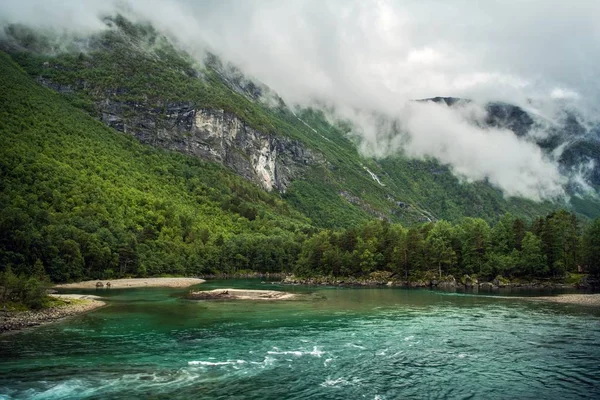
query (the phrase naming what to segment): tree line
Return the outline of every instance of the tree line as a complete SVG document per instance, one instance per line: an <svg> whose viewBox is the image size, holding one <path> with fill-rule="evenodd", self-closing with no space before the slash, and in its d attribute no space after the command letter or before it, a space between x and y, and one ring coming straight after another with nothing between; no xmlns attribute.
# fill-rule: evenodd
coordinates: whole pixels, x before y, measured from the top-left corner
<svg viewBox="0 0 600 400"><path fill-rule="evenodd" d="M574 214L561 209L529 222L505 213L493 227L481 218L465 218L455 225L443 220L406 228L399 224L390 224L384 221L372 221L357 227L340 231L323 230L304 242L295 267L295 274L302 276L320 275L343 276L367 276L374 271L388 271L397 276L408 278L430 272L440 276L451 275L456 276L475 275L483 279L491 279L499 275L508 278L539 278L564 277L567 273L588 272L597 275L600 271L600 218L584 225Z"/></svg>

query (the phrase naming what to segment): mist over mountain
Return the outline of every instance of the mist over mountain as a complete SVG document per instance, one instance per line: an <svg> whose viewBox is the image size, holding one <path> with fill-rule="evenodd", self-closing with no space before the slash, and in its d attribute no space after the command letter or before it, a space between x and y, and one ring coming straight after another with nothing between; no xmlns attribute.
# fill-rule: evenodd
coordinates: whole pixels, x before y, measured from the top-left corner
<svg viewBox="0 0 600 400"><path fill-rule="evenodd" d="M435 160L447 167L461 182L485 182L501 190L506 197L516 196L535 200L569 201L571 195L596 196L598 184L598 84L591 72L600 56L594 39L600 32L592 16L599 9L596 2L582 1L573 6L560 2L506 2L475 7L465 1L452 4L384 1L370 2L295 2L289 5L271 1L252 3L240 1L214 2L128 0L111 2L85 1L81 3L35 1L25 3L8 0L1 5L3 27L21 23L57 40L53 51L76 50L86 52L90 35L112 29L104 17L120 14L131 20L151 25L202 65L212 53L222 60L221 76L235 89L235 80L253 84L255 98L274 106L281 101L294 110L313 108L321 110L329 122L348 127L346 134L355 142L363 156L381 159L398 155L418 160ZM414 101L439 96L468 99L451 104L437 101ZM575 22L578 27L576 33L569 28Z"/></svg>

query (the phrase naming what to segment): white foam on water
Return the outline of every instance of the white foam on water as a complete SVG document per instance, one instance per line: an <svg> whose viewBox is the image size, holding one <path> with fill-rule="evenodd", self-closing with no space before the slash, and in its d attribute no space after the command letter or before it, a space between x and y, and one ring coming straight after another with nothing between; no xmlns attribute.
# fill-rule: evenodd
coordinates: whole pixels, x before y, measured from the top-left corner
<svg viewBox="0 0 600 400"><path fill-rule="evenodd" d="M273 365L276 360L275 358L266 356L263 362L264 367Z"/></svg>
<svg viewBox="0 0 600 400"><path fill-rule="evenodd" d="M130 390L136 392L141 392L150 390L159 393L167 392L177 387L183 387L202 382L216 381L227 379L227 375L209 376L205 372L199 373L198 369L185 367L174 371L159 371L151 373L147 372L128 374L117 377L90 377L90 379L72 379L51 384L44 388L36 389L30 389L24 392L11 393L9 398L13 397L32 399L63 398L83 398L100 395L104 397L110 397L115 394L122 394L123 390ZM190 365L217 365L232 364L237 365L246 364L245 360L230 360L226 362L190 361ZM5 399L0 395L1 400Z"/></svg>
<svg viewBox="0 0 600 400"><path fill-rule="evenodd" d="M324 361L324 366L328 366L329 363L333 361L333 359L329 358Z"/></svg>
<svg viewBox="0 0 600 400"><path fill-rule="evenodd" d="M328 377L324 382L320 384L320 386L325 387L331 387L352 386L361 385L361 380L355 377L350 380L343 378L332 379Z"/></svg>
<svg viewBox="0 0 600 400"><path fill-rule="evenodd" d="M412 336L405 337L404 340L405 341L409 341L414 339L414 336L410 335Z"/></svg>
<svg viewBox="0 0 600 400"><path fill-rule="evenodd" d="M78 379L72 379L58 384L41 393L37 393L28 398L32 399L41 398L56 398L77 397L87 388L85 384L82 380Z"/></svg>
<svg viewBox="0 0 600 400"><path fill-rule="evenodd" d="M244 364L247 362L244 360L228 360L226 361L219 362L205 361L190 361L189 360L188 365L193 365L212 366L234 365L236 364ZM213 358L208 358L211 359L215 359Z"/></svg>
<svg viewBox="0 0 600 400"><path fill-rule="evenodd" d="M328 378L324 382L320 384L320 386L325 387L329 387L346 386L351 384L350 382L343 378L332 379Z"/></svg>
<svg viewBox="0 0 600 400"><path fill-rule="evenodd" d="M348 343L347 346L357 348L359 349L366 350L366 348L364 346L358 345L352 343Z"/></svg>
<svg viewBox="0 0 600 400"><path fill-rule="evenodd" d="M300 351L268 351L267 354L276 355L294 355L298 357L303 355L304 354Z"/></svg>
<svg viewBox="0 0 600 400"><path fill-rule="evenodd" d="M321 357L325 353L316 346L315 345L311 351L303 350L292 350L282 351L277 347L273 347L273 351L268 351L267 354L272 355L293 355L297 357L300 357L304 355L309 355L317 357Z"/></svg>
<svg viewBox="0 0 600 400"><path fill-rule="evenodd" d="M250 364L259 366L263 368L273 365L275 361L277 361L278 360L272 357L266 356L265 356L264 360L260 362L256 361L250 361Z"/></svg>
<svg viewBox="0 0 600 400"><path fill-rule="evenodd" d="M209 366L228 365L232 363L228 362L219 362L199 361L190 361L189 360L188 365L202 365Z"/></svg>
<svg viewBox="0 0 600 400"><path fill-rule="evenodd" d="M375 354L378 356L384 356L388 350L388 348L385 349L380 351Z"/></svg>
<svg viewBox="0 0 600 400"><path fill-rule="evenodd" d="M323 351L319 350L317 346L314 346L313 349L309 354L313 356L319 357L320 358L324 353Z"/></svg>

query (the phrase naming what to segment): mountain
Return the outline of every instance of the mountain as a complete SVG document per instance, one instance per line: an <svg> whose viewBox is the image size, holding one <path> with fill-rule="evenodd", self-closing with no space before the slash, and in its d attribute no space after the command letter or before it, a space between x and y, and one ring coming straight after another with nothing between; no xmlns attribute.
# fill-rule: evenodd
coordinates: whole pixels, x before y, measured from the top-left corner
<svg viewBox="0 0 600 400"><path fill-rule="evenodd" d="M373 265L385 269L394 256L388 242L372 232L397 232L386 225L386 221L412 226L443 219L457 222L466 217L480 217L492 223L508 212L527 221L566 205L504 197L501 191L486 182L464 183L454 176L448 167L433 159L416 160L400 155L374 159L361 155L346 123L331 123L324 110L291 108L267 86L246 78L241 71L211 55L201 64L148 25L133 24L121 17L106 19L107 30L89 37L65 41L16 24L7 29L0 47L0 132L3 143L0 154L0 263L30 275L42 264L52 280L105 279L123 275L198 274L252 270L264 272L289 271L300 257L304 242L323 252L321 240L306 241L323 228L351 228L340 237L355 237L354 227L361 226L369 247L379 239L386 256ZM589 144L594 133L580 130L574 122L567 135L558 131L539 144L552 152L561 147L564 168L571 168L583 160L596 163L598 150ZM517 135L526 135L536 119L514 105L490 104L487 125L511 128ZM574 197L570 204L576 212L589 217L600 215L600 208L594 199ZM450 108L466 100L439 98L424 101L444 101ZM332 237L332 246L355 246ZM384 221L375 228L366 223L374 219Z"/></svg>
<svg viewBox="0 0 600 400"><path fill-rule="evenodd" d="M68 43L39 34L28 28L14 25L7 29L3 49L36 81L60 93L72 104L114 129L135 136L142 143L172 150L221 164L266 190L278 192L286 202L309 217L316 226L345 227L375 217L411 224L421 221L440 219L457 220L465 216L478 216L493 221L506 212L530 218L558 207L550 202L538 203L524 199L504 197L501 191L484 182L462 183L446 167L435 160L415 160L400 156L377 159L360 156L357 146L347 135L348 128L330 123L323 111L316 109L291 109L268 87L245 78L242 72L211 55L201 65L150 26L131 23L122 17L106 18L107 30L91 37ZM491 104L490 125L507 124L519 135L528 123L527 114L516 108L507 110ZM585 200L580 208L574 201L575 210L587 216L599 215L598 204ZM581 161L580 152L573 157L574 163Z"/></svg>

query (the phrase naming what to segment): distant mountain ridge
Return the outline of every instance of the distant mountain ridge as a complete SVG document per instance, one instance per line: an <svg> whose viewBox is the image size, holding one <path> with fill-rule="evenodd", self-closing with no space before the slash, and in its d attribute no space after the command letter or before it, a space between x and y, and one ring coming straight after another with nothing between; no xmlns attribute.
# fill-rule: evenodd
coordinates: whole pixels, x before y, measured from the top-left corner
<svg viewBox="0 0 600 400"><path fill-rule="evenodd" d="M595 125L591 127L586 127L582 119L573 111L565 110L560 120L556 122L544 121L545 136L534 138L535 142L548 154L559 150L558 159L564 173L571 171L584 164L593 163L594 167L589 169L585 178L595 190L597 196L600 185L600 125ZM487 126L496 128L507 129L513 132L520 137L526 136L540 124L539 117L531 114L518 106L502 102L490 102L483 105L487 113L486 121ZM449 97L436 97L434 98L420 99L421 102L430 101L452 107L472 101L468 99Z"/></svg>

